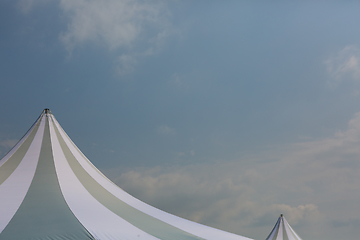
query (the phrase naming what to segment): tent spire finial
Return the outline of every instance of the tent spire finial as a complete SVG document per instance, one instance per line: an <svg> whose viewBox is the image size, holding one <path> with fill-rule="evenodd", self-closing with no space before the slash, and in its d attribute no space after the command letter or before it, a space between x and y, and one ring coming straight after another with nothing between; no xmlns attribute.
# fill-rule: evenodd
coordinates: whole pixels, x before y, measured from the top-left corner
<svg viewBox="0 0 360 240"><path fill-rule="evenodd" d="M51 113L50 109L46 108L44 110L45 115L46 114L50 114Z"/></svg>
<svg viewBox="0 0 360 240"><path fill-rule="evenodd" d="M283 214L280 214L280 217L283 217Z"/></svg>

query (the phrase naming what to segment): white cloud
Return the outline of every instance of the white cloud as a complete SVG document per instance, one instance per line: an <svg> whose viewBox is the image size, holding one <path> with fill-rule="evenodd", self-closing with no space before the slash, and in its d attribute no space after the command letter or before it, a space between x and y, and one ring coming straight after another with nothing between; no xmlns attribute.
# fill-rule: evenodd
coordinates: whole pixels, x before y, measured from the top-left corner
<svg viewBox="0 0 360 240"><path fill-rule="evenodd" d="M175 129L170 127L166 125L162 125L157 127L157 132L160 134L168 135L172 135L176 134L176 130Z"/></svg>
<svg viewBox="0 0 360 240"><path fill-rule="evenodd" d="M102 41L111 49L115 49L123 46L130 47L140 36L144 32L146 27L151 27L159 28L154 37L162 35L167 25L166 10L160 2L152 2L150 3L142 1L124 0L61 0L60 5L66 14L68 14L71 20L68 26L68 31L62 34L62 41L70 48L88 41Z"/></svg>
<svg viewBox="0 0 360 240"><path fill-rule="evenodd" d="M29 13L35 7L39 5L44 4L50 2L50 0L20 0L19 2L18 0L17 6L20 11L25 14Z"/></svg>
<svg viewBox="0 0 360 240"><path fill-rule="evenodd" d="M136 58L145 57L154 54L174 31L169 21L170 14L164 2L160 1L120 0L60 0L60 6L69 20L68 29L59 36L61 40L69 51L71 53L73 49L88 43L93 43L104 46L111 51L120 52L118 59L114 62L117 64L117 72L121 74L131 73L134 69L137 62Z"/></svg>
<svg viewBox="0 0 360 240"><path fill-rule="evenodd" d="M232 162L209 164L192 165L168 168L160 167L124 172L117 176L112 172L112 179L130 193L151 204L180 216L212 226L244 235L253 238L264 239L271 229L280 213L283 213L293 227L305 240L307 236L316 236L320 239L340 233L344 236L350 232L356 231L356 224L337 227L335 234L333 224L337 222L347 222L349 218L359 222L360 180L360 113L356 113L350 121L346 130L337 132L333 137L316 141L307 141L280 147Z"/></svg>
<svg viewBox="0 0 360 240"><path fill-rule="evenodd" d="M167 6L167 2L160 0L151 1L133 0L58 0L60 9L63 13L63 19L67 21L67 29L59 34L60 41L63 43L71 57L74 49L79 48L93 44L103 47L116 55L114 63L116 71L121 75L127 74L133 72L139 59L155 54L160 51L164 44L171 35L179 35L179 30L170 23L171 14ZM34 8L46 3L52 2L49 0L20 0L17 5L18 9L25 14L31 12Z"/></svg>
<svg viewBox="0 0 360 240"><path fill-rule="evenodd" d="M340 51L334 56L325 61L326 67L327 65L327 70L329 74L332 79L329 83L331 87L336 87L342 82L347 80L360 81L360 49L353 45L346 46L346 47Z"/></svg>

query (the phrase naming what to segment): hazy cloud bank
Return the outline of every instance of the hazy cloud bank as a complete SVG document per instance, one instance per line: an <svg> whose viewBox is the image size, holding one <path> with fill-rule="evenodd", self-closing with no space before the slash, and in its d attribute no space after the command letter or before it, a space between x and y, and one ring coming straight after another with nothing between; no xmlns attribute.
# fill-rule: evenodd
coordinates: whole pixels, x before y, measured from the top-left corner
<svg viewBox="0 0 360 240"><path fill-rule="evenodd" d="M280 213L284 213L286 217L304 239L309 233L324 236L323 231L333 232L332 226L336 223L347 223L351 218L353 222L359 222L360 180L360 151L359 147L360 139L360 113L356 113L349 122L348 127L345 131L339 131L331 138L315 141L302 142L275 149L232 162L182 166L166 168L160 167L127 171L119 175L114 170L106 172L112 179L124 189L144 201L180 216L199 222L248 236L253 238L264 239ZM345 232L350 228L356 229L354 225L348 224L338 224L336 231ZM251 236L246 233L256 228L259 236ZM352 214L345 216L341 213L345 209ZM317 229L312 228L317 225ZM267 159L276 159L271 161Z"/></svg>

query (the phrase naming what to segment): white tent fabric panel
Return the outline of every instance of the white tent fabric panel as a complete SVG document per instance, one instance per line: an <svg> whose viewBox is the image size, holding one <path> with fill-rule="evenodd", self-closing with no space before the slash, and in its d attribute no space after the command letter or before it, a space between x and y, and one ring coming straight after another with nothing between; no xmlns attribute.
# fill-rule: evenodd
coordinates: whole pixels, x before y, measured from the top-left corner
<svg viewBox="0 0 360 240"><path fill-rule="evenodd" d="M44 132L45 121L46 120L42 119L33 141L30 146L25 155L18 166L15 170L0 186L0 211L1 215L0 220L0 233L5 228L17 211L25 197L35 173L36 166L39 158L41 145ZM23 143L27 136L26 136L19 142ZM19 146L22 144L16 144ZM31 132L30 130L28 134Z"/></svg>
<svg viewBox="0 0 360 240"><path fill-rule="evenodd" d="M87 230L97 239L144 239L155 240L157 239L135 227L124 220L99 203L83 186L72 171L62 151L54 129L53 124L50 124L51 140L52 141L54 160L56 169L59 180L60 187L63 193L65 199L73 213Z"/></svg>
<svg viewBox="0 0 360 240"><path fill-rule="evenodd" d="M296 240L301 239L293 229L284 217L284 224L286 228L286 232L289 233L288 236L289 240Z"/></svg>
<svg viewBox="0 0 360 240"><path fill-rule="evenodd" d="M190 233L201 238L212 240L224 239L233 240L245 240L250 238L244 237L223 231L216 229L203 225L181 218L158 209L151 206L135 198L129 194L124 191L113 183L97 170L91 163L80 151L71 141L67 135L61 128L56 119L52 116L53 119L61 135L74 156L91 177L95 179L99 184L112 194L126 203L131 206L151 216L182 230Z"/></svg>
<svg viewBox="0 0 360 240"><path fill-rule="evenodd" d="M284 223L284 225L285 231L290 234L288 234L288 239L291 240L298 240L294 237L293 233L294 233L291 228L289 224ZM283 221L285 222L287 220Z"/></svg>

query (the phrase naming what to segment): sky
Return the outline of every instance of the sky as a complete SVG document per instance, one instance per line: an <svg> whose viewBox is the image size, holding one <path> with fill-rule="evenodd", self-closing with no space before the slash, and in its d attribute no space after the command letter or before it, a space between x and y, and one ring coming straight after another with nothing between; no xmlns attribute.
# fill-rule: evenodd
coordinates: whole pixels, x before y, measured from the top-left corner
<svg viewBox="0 0 360 240"><path fill-rule="evenodd" d="M69 0L1 0L0 5L0 154L1 158L22 137L45 108L49 108L67 133L88 158L113 181L134 196L156 207L188 219L258 240L266 239L281 212L302 239L323 240L358 239L360 235L360 101L360 1L211 1Z"/></svg>

